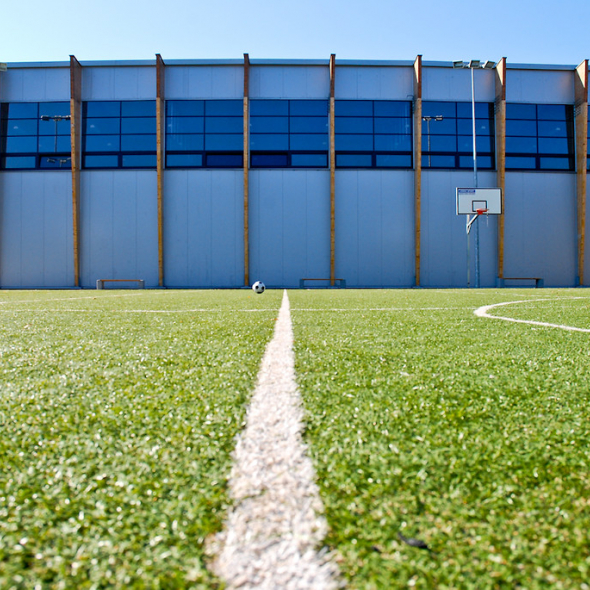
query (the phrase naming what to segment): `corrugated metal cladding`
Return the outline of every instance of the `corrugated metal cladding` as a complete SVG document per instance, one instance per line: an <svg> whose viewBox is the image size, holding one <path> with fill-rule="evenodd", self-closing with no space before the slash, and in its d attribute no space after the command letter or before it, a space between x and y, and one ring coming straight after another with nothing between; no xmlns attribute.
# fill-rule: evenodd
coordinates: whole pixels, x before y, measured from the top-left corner
<svg viewBox="0 0 590 590"><path fill-rule="evenodd" d="M331 185L327 111L331 85L329 59L312 61L247 60L217 61L172 61L163 65L165 101L202 101L189 112L176 102L176 122L165 125L166 148L160 194L155 149L155 107L96 119L96 131L82 128L82 154L79 178L79 225L74 231L75 176L51 158L53 139L58 152L58 132L38 131L39 149L23 141L25 126L35 127L39 114L11 125L6 104L71 102L70 62L51 64L10 64L0 75L0 231L0 288L67 288L75 286L75 241L79 249L79 287L94 288L98 279L143 279L147 287L192 288L237 288L259 279L271 287L298 287L303 278L344 278L348 287L467 287L467 254L466 218L455 215L455 188L473 186L475 176L469 163L470 119L454 115L464 131L443 131L456 121L445 114L440 128L434 119L422 125L422 151L432 151L432 159L423 155L421 172L417 167L412 113L419 103L462 103L471 110L471 71L440 62L423 62L420 98L417 94L414 62L335 62L336 168ZM583 142L574 135L581 108L587 110L587 92L580 101L576 67L508 64L505 82L507 104L536 106L508 131L507 150L516 152L505 174L504 233L500 233L498 217L481 217L479 222L480 286L495 287L502 271L505 278L540 277L546 286L573 286L590 282L590 240L580 241L578 221L587 201L577 195L587 175L572 163ZM82 112L87 102L156 101L158 81L156 63L152 62L81 62ZM269 166L251 164L243 170L243 121L245 86L249 102L267 100L270 110L250 148ZM499 90L496 69L474 70L475 100L492 104L490 126L499 112ZM488 131L488 164L482 161L478 176L479 187L497 187L499 154L495 132ZM409 105L406 119L386 118L375 101L400 101ZM312 122L301 119L297 101L325 101L326 112L317 107ZM109 142L119 133L139 154L125 155L123 144L116 151ZM556 124L543 106L563 105L568 116ZM304 134L315 133L316 147L306 154L296 141L312 141ZM92 158L85 159L86 134L96 134ZM337 117L346 100L349 114L362 107L373 113ZM471 233L470 282L475 276L474 237ZM292 101L282 120L275 101ZM399 153L386 145L386 140L405 142ZM396 127L397 137L378 130L378 125ZM236 100L232 114L219 102ZM500 272L499 241L503 241L503 268ZM331 190L334 196L334 235L332 231ZM279 140L285 142L285 148L271 147ZM419 219L416 214L417 194L420 198ZM510 284L532 285L524 279ZM163 215L157 216L160 195ZM142 151L142 136L150 147Z"/></svg>

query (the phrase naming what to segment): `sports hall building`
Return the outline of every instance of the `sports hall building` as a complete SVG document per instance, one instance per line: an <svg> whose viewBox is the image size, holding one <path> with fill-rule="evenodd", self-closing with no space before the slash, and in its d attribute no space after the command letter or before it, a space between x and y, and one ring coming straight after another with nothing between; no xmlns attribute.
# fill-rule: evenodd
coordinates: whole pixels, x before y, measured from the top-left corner
<svg viewBox="0 0 590 590"><path fill-rule="evenodd" d="M517 285L573 286L590 284L590 252L585 240L588 193L588 59L576 67L483 62L380 61L311 60L250 60L247 54L240 60L169 60L94 62L16 63L3 64L0 73L0 288L94 288L100 279L143 279L147 288L238 288L260 279L271 287L299 287L303 278L306 286L389 287L460 287L473 286L476 269L480 286ZM480 216L467 253L466 217L456 215L456 188L473 186L502 188L503 214ZM475 128L477 170L474 174L473 133Z"/></svg>

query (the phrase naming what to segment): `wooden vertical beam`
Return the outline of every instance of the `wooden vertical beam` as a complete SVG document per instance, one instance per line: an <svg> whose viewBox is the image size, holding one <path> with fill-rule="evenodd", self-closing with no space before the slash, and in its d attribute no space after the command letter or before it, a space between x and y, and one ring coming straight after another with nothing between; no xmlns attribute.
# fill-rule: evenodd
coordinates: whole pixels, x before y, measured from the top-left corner
<svg viewBox="0 0 590 590"><path fill-rule="evenodd" d="M72 196L73 245L74 267L74 287L80 287L80 203L81 181L80 175L81 163L81 139L82 117L82 66L74 56L70 55L70 116L71 150Z"/></svg>
<svg viewBox="0 0 590 590"><path fill-rule="evenodd" d="M504 248L505 218L505 180L506 158L506 58L504 57L498 63L496 67L495 92L495 111L496 145L497 185L501 190L501 207L502 213L498 217L497 258L498 256L498 277L501 281L504 277Z"/></svg>
<svg viewBox="0 0 590 590"><path fill-rule="evenodd" d="M250 283L249 254L249 167L250 163L249 148L249 79L250 67L249 54L244 53L244 81L243 104L243 181L244 219L244 285L248 287Z"/></svg>
<svg viewBox="0 0 590 590"><path fill-rule="evenodd" d="M587 176L588 134L588 72L589 62L587 58L576 68L574 80L575 100L576 159L577 219L577 258L578 267L577 285L584 286L585 242L586 214Z"/></svg>
<svg viewBox="0 0 590 590"><path fill-rule="evenodd" d="M421 255L421 183L422 161L422 56L418 55L415 60L413 74L414 120L414 198L415 220L415 286L420 287Z"/></svg>
<svg viewBox="0 0 590 590"><path fill-rule="evenodd" d="M163 237L164 230L163 226L164 222L163 216L164 182L165 136L165 64L160 54L156 54L156 112L157 134L157 218L158 230L158 257L159 287L164 288L164 250Z"/></svg>
<svg viewBox="0 0 590 590"><path fill-rule="evenodd" d="M330 178L330 285L334 287L335 281L335 186L335 170L336 166L335 149L335 55L331 53L329 65L330 87L329 114L329 156Z"/></svg>

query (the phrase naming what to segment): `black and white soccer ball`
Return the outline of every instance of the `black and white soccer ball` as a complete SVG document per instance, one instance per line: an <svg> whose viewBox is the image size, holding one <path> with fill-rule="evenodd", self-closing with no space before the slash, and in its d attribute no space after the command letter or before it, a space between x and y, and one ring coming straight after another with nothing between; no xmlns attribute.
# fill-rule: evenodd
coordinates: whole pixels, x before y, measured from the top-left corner
<svg viewBox="0 0 590 590"><path fill-rule="evenodd" d="M258 294L262 294L265 290L265 286L263 282L259 281L256 281L252 286L253 291Z"/></svg>

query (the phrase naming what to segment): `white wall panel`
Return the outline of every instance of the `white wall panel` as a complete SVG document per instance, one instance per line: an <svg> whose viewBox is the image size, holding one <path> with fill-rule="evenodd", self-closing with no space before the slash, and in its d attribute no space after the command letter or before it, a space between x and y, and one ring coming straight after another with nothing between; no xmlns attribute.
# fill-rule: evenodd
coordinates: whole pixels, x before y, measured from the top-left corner
<svg viewBox="0 0 590 590"><path fill-rule="evenodd" d="M71 190L71 172L36 172L9 172L0 174L0 268L0 287L28 288L35 287L44 288L74 286Z"/></svg>
<svg viewBox="0 0 590 590"><path fill-rule="evenodd" d="M146 287L154 287L158 285L157 191L155 171L135 171L114 170L110 171L82 171L80 244L81 250L81 286L94 288L98 279L144 279Z"/></svg>
<svg viewBox="0 0 590 590"><path fill-rule="evenodd" d="M243 97L243 66L166 66L165 74L166 80L166 98L171 99L234 99Z"/></svg>
<svg viewBox="0 0 590 590"><path fill-rule="evenodd" d="M472 94L471 89L471 71L467 69L460 69L436 67L423 67L423 100L432 101L471 101ZM475 98L476 102L495 102L495 70L474 69L474 78Z"/></svg>
<svg viewBox="0 0 590 590"><path fill-rule="evenodd" d="M409 100L413 95L413 67L357 67L347 66L339 67L336 60L335 95L336 99L371 99L394 100Z"/></svg>
<svg viewBox="0 0 590 590"><path fill-rule="evenodd" d="M11 68L7 71L0 73L0 100L9 102L70 101L70 77L69 68L29 68L15 69Z"/></svg>
<svg viewBox="0 0 590 590"><path fill-rule="evenodd" d="M147 66L94 67L88 66L82 69L82 100L146 100L155 99L156 93L156 68Z"/></svg>
<svg viewBox="0 0 590 590"><path fill-rule="evenodd" d="M298 287L300 278L322 278L330 276L330 196L329 171L279 170L251 170L250 175L250 239L251 243L250 256L250 281L261 280L269 287Z"/></svg>
<svg viewBox="0 0 590 590"><path fill-rule="evenodd" d="M507 69L506 100L509 102L574 104L574 71L518 70Z"/></svg>
<svg viewBox="0 0 590 590"><path fill-rule="evenodd" d="M348 286L359 287L411 287L414 283L414 238L413 173L409 171L347 171L339 170L336 174L336 275L346 280Z"/></svg>
<svg viewBox="0 0 590 590"><path fill-rule="evenodd" d="M165 175L164 228L165 286L170 287L242 287L244 275L243 226L243 172L231 170L168 170Z"/></svg>
<svg viewBox="0 0 590 590"><path fill-rule="evenodd" d="M257 98L319 99L328 98L330 90L329 68L325 66L257 66L252 65L250 69L250 98Z"/></svg>

